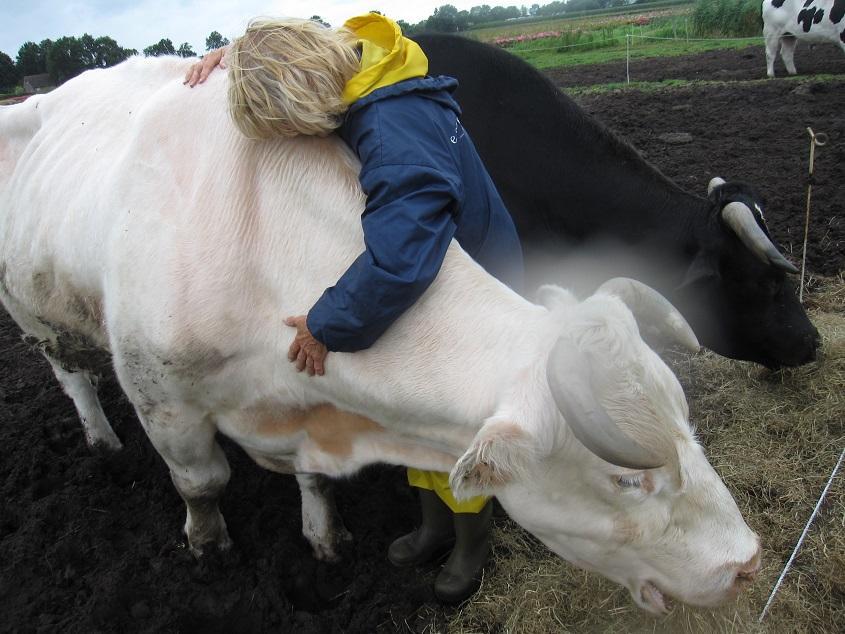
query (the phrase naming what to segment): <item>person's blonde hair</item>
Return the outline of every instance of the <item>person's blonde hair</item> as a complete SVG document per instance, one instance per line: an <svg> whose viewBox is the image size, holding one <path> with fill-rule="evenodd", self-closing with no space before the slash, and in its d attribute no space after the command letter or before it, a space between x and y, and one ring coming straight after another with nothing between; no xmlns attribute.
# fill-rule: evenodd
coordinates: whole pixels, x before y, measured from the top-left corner
<svg viewBox="0 0 845 634"><path fill-rule="evenodd" d="M338 127L348 106L341 97L345 84L360 68L356 37L346 29L333 30L311 20L289 18L279 19L259 18L251 21L244 35L233 42L229 55L230 77L229 100L230 113L236 125L247 137L258 139L302 134L324 136Z"/></svg>

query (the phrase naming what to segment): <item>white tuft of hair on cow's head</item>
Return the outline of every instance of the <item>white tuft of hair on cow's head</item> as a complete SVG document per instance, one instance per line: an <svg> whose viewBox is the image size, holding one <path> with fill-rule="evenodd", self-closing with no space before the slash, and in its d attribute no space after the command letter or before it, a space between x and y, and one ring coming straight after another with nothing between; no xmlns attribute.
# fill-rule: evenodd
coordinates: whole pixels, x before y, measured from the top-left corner
<svg viewBox="0 0 845 634"><path fill-rule="evenodd" d="M540 286L536 294L536 302L551 311L570 307L576 304L578 300L572 292L555 285L548 284Z"/></svg>

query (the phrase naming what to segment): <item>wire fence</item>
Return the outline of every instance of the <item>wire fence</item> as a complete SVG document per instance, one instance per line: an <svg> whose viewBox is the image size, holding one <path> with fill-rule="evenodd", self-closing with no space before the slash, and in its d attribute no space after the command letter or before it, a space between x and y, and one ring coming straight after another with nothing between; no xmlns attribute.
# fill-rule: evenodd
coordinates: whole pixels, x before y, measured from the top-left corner
<svg viewBox="0 0 845 634"><path fill-rule="evenodd" d="M626 83L630 84L630 64L632 44L634 40L674 41L683 43L698 42L763 42L763 36L703 38L698 37L692 38L687 36L683 37L670 37L638 34L634 33L625 33L626 63ZM580 47L599 48L610 48L619 42L620 37L604 38L597 40L593 39L589 41L551 46L507 49L512 53L519 54L528 54L538 52L556 51L560 52L566 49L572 49Z"/></svg>
<svg viewBox="0 0 845 634"><path fill-rule="evenodd" d="M514 48L508 49L510 53L518 54L548 51L556 51L579 47L587 47L600 48L596 46L605 43L618 43L619 37L614 37L571 44L526 48ZM728 38L724 37L716 38L663 37L634 34L625 34L626 40L641 39L687 42L749 41L763 41L763 36L756 36L737 38Z"/></svg>

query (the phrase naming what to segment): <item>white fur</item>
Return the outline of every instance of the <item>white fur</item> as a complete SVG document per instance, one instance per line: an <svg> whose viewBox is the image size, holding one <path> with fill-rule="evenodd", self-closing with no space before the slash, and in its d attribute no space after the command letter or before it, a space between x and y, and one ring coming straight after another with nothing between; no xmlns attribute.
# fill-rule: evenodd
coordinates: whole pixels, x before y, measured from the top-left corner
<svg viewBox="0 0 845 634"><path fill-rule="evenodd" d="M364 247L359 220L364 200L357 181L357 163L339 139L298 138L256 143L239 137L225 112L226 74L216 72L205 85L189 91L181 82L186 62L173 59L133 59L113 69L88 72L51 93L0 111L0 296L22 329L57 345L63 332L75 333L112 354L115 370L149 437L166 462L189 510L185 529L195 552L211 541L225 546L229 539L216 500L229 478L228 465L214 438L218 431L234 439L259 463L274 470L346 475L369 463L386 462L451 472L458 495L477 490L498 496L510 515L562 556L626 585L640 605L646 580L687 601L710 604L731 596L733 565L748 561L758 549L757 539L691 435L683 391L671 371L641 340L630 312L618 299L601 294L579 303L568 292L545 289L542 294L554 311L529 303L489 276L454 243L432 288L369 350L353 354L331 353L325 378L308 378L285 359L293 332L281 324L285 316L306 313L325 287L333 284ZM650 471L651 492L633 496L614 483L626 471L601 461L573 438L551 396L545 376L548 353L559 336L571 337L606 379L598 397L628 433L643 440L658 436L677 451L679 467ZM264 426L326 404L378 424L353 436L344 451L330 451L308 432L267 433ZM334 556L334 510L307 476L303 528L320 556ZM492 477L469 483L460 476L472 471Z"/></svg>

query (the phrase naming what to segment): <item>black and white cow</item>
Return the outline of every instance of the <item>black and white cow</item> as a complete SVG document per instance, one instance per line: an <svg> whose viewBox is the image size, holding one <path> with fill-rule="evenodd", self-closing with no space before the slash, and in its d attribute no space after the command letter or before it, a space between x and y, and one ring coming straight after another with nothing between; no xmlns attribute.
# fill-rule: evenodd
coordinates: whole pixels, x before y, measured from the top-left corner
<svg viewBox="0 0 845 634"><path fill-rule="evenodd" d="M794 51L798 39L813 42L835 42L845 53L845 0L763 0L762 6L763 32L765 40L768 78L774 77L774 64L779 48L782 59L789 74L797 74L794 62Z"/></svg>
<svg viewBox="0 0 845 634"><path fill-rule="evenodd" d="M767 232L760 198L749 185L715 181L705 196L688 193L650 164L636 151L562 93L546 76L507 51L458 36L428 34L415 36L430 60L430 73L454 76L461 82L455 95L463 110L462 120L516 223L528 261L527 272L530 282L557 282L590 291L603 280L619 275L634 277L659 290L681 310L703 344L723 356L752 361L771 367L800 365L814 359L819 337L794 293L793 266L781 256ZM562 254L576 249L590 260L562 260Z"/></svg>

